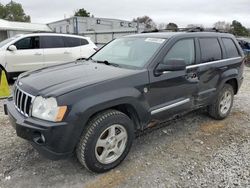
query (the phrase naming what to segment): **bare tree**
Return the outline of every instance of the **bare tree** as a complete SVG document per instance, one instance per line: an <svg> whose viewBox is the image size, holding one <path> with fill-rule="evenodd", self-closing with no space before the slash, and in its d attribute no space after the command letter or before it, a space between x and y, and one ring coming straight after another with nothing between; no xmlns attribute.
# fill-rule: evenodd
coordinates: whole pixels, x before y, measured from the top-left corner
<svg viewBox="0 0 250 188"><path fill-rule="evenodd" d="M185 27L190 28L199 28L197 27L202 28L203 28L205 27L201 24L189 24Z"/></svg>
<svg viewBox="0 0 250 188"><path fill-rule="evenodd" d="M168 23L166 27L166 29L174 31L178 31L178 25L174 23Z"/></svg>
<svg viewBox="0 0 250 188"><path fill-rule="evenodd" d="M162 23L158 24L157 28L160 30L162 30L166 29L166 24L165 23Z"/></svg>
<svg viewBox="0 0 250 188"><path fill-rule="evenodd" d="M214 24L214 28L218 29L219 30L223 30L229 32L231 29L231 24L224 21L219 21Z"/></svg>
<svg viewBox="0 0 250 188"><path fill-rule="evenodd" d="M138 22L137 21L140 23L144 23L146 27L146 29L155 29L156 27L156 25L154 21L148 16L144 16L142 17L138 17L133 19L134 22Z"/></svg>

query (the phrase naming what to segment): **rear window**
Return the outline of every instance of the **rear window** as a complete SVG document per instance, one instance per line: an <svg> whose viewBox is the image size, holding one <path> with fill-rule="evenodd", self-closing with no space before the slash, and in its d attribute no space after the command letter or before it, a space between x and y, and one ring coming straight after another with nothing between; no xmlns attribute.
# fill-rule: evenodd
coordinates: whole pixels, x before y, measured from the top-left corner
<svg viewBox="0 0 250 188"><path fill-rule="evenodd" d="M228 38L222 38L223 43L225 47L227 55L227 58L238 57L239 55L237 48L235 44L232 39Z"/></svg>
<svg viewBox="0 0 250 188"><path fill-rule="evenodd" d="M85 39L73 37L64 37L63 36L64 40L65 47L75 47L89 44L89 42Z"/></svg>
<svg viewBox="0 0 250 188"><path fill-rule="evenodd" d="M199 39L201 51L201 63L211 62L212 61L221 60L222 58L222 53L220 45L217 38L201 38Z"/></svg>
<svg viewBox="0 0 250 188"><path fill-rule="evenodd" d="M41 39L41 48L64 48L64 42L63 37L59 36L42 36Z"/></svg>

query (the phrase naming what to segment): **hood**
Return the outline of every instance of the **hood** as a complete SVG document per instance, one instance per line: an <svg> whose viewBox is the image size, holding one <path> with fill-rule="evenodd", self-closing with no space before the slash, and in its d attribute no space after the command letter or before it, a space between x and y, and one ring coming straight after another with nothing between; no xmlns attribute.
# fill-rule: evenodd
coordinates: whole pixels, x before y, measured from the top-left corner
<svg viewBox="0 0 250 188"><path fill-rule="evenodd" d="M74 90L85 87L95 84L123 77L130 75L135 74L141 70L133 70L116 67L110 66L103 64L94 63L90 61L81 62L79 61L77 62L69 63L61 65L40 69L35 71L29 72L24 73L19 76L17 83L23 90L35 96L40 95L45 96L56 96L61 95Z"/></svg>

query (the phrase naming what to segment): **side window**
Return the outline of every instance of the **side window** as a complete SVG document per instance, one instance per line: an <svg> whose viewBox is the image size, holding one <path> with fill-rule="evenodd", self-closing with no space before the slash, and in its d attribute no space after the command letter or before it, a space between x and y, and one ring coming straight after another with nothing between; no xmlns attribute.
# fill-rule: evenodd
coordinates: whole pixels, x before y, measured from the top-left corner
<svg viewBox="0 0 250 188"><path fill-rule="evenodd" d="M17 48L19 50L37 49L40 47L39 38L40 37L29 37L22 39L18 41L14 44Z"/></svg>
<svg viewBox="0 0 250 188"><path fill-rule="evenodd" d="M90 43L85 39L81 39L81 45L86 45Z"/></svg>
<svg viewBox="0 0 250 188"><path fill-rule="evenodd" d="M201 63L211 62L212 61L221 60L222 58L222 53L220 45L217 38L201 38L199 39L201 51Z"/></svg>
<svg viewBox="0 0 250 188"><path fill-rule="evenodd" d="M223 43L225 47L227 55L228 58L237 57L239 56L239 54L236 46L232 39L228 38L222 38Z"/></svg>
<svg viewBox="0 0 250 188"><path fill-rule="evenodd" d="M41 48L64 48L64 42L63 37L59 36L42 36L41 39Z"/></svg>
<svg viewBox="0 0 250 188"><path fill-rule="evenodd" d="M194 63L195 59L195 51L194 40L192 39L183 39L174 44L174 45L167 54L164 58L164 62L167 62L168 60L175 59L183 59L186 63L186 65L189 65Z"/></svg>
<svg viewBox="0 0 250 188"><path fill-rule="evenodd" d="M81 43L80 38L72 37L63 37L64 39L65 47L76 47L81 45Z"/></svg>

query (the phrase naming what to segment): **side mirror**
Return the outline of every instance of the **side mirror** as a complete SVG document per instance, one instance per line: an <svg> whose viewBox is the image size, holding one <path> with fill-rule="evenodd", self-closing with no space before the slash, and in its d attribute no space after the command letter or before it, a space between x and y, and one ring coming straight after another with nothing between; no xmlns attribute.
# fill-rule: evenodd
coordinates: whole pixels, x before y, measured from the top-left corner
<svg viewBox="0 0 250 188"><path fill-rule="evenodd" d="M17 49L15 45L10 45L8 48L9 51L16 51Z"/></svg>
<svg viewBox="0 0 250 188"><path fill-rule="evenodd" d="M166 71L178 71L185 70L186 68L186 64L184 60L182 59L169 59L165 61L164 62L159 64L156 69L156 73L159 74L161 74Z"/></svg>

